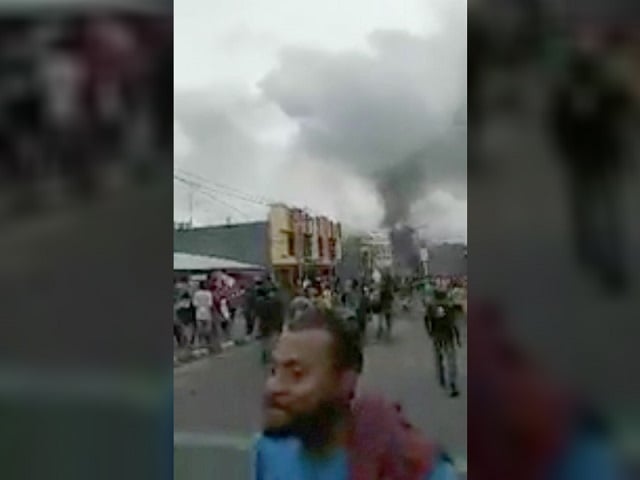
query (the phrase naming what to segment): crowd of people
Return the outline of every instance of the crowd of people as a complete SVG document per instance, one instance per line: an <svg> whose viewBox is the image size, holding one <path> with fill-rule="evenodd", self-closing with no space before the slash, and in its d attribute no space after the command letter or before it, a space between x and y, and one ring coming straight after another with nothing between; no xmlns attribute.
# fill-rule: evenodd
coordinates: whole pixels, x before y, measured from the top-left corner
<svg viewBox="0 0 640 480"><path fill-rule="evenodd" d="M235 279L224 272L214 272L205 280L200 280L196 282L182 281L177 283L175 287L173 336L175 347L180 348L219 350L232 341L232 329L245 292L242 285ZM248 327L247 335L252 334Z"/></svg>
<svg viewBox="0 0 640 480"><path fill-rule="evenodd" d="M250 279L242 285L224 272L216 272L193 288L184 288L177 294L174 327L175 346L179 348L206 349L216 352L237 340L233 338L232 330L238 330L235 324L238 320L237 312L241 311L245 323L241 338L245 341L259 339L262 344L262 363L271 363L271 353L279 336L308 311L314 309L335 312L356 336L363 347L367 344L369 325L373 328L375 341L391 340L394 318L400 311L411 310L416 297L420 299L426 332L432 342L438 383L453 397L459 396L457 354L462 345L460 324L466 313L466 287L464 279L441 277L395 278L386 272L369 280L350 279L343 283L338 279L332 281L328 278L304 279L296 292L290 292L278 285L268 274Z"/></svg>
<svg viewBox="0 0 640 480"><path fill-rule="evenodd" d="M173 65L171 24L165 19L148 14L122 14L78 15L51 15L49 19L23 18L2 19L0 31L0 183L16 186L36 200L34 188L43 180L57 178L68 180L83 191L94 191L102 167L139 161L157 161L162 152L171 153L171 125L172 97L166 93L172 89Z"/></svg>
<svg viewBox="0 0 640 480"><path fill-rule="evenodd" d="M304 279L296 291L288 291L268 275L261 275L236 288L242 299L238 304L232 301L234 294L225 272L216 272L190 292L185 290L177 294L177 318L189 311L187 318L201 344L210 346L228 334L227 326L233 323L236 309L241 309L246 322L245 335L262 339L262 361L269 364L265 395L265 423L262 435L256 444L255 469L256 479L282 473L283 478L344 478L345 471L354 479L388 478L424 480L447 480L457 478L453 462L438 444L415 430L397 406L378 395L356 394L358 379L363 370L367 340L367 325L373 324L375 339L390 338L394 317L404 310L404 302L407 297L410 311L423 311L426 330L433 342L439 382L453 397L458 396L456 351L462 344L458 323L466 308L465 283L460 279L426 278L397 279L385 272L369 280L357 279L342 280L326 278ZM334 449L338 457L315 453ZM184 338L180 327L176 336L176 344Z"/></svg>

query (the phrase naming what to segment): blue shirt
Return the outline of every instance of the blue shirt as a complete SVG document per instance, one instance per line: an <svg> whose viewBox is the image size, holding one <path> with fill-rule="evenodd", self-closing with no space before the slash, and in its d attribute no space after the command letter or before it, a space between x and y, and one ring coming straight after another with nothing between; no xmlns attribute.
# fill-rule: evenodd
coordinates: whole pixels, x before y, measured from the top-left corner
<svg viewBox="0 0 640 480"><path fill-rule="evenodd" d="M625 478L620 468L619 461L607 441L599 436L587 433L578 435L551 476L553 480L620 480Z"/></svg>
<svg viewBox="0 0 640 480"><path fill-rule="evenodd" d="M305 453L299 440L294 438L278 439L272 439L264 437L259 437L254 448L253 480L348 480L348 463L347 454L344 449L338 449L332 454L320 459L311 457ZM423 480L456 480L457 476L451 463L442 459L437 462L433 470Z"/></svg>

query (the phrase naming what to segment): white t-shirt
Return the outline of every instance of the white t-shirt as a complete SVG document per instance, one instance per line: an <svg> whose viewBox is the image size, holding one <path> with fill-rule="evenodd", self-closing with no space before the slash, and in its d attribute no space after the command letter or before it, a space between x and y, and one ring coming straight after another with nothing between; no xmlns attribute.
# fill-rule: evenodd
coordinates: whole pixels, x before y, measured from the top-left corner
<svg viewBox="0 0 640 480"><path fill-rule="evenodd" d="M212 321L212 316L213 298L212 293L208 290L201 290L196 291L193 296L193 304L196 310L196 320L205 321Z"/></svg>

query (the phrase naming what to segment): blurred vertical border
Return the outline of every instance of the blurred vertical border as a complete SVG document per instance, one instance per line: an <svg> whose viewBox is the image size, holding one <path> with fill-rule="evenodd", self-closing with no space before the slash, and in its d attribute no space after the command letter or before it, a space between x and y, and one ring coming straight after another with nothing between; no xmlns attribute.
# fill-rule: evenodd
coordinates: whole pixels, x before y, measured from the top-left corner
<svg viewBox="0 0 640 480"><path fill-rule="evenodd" d="M3 479L50 478L80 479L173 478L173 447L171 305L173 202L172 186L173 136L173 2L146 0L9 0L0 4L0 293L0 423Z"/></svg>
<svg viewBox="0 0 640 480"><path fill-rule="evenodd" d="M632 1L572 0L469 0L468 33L468 224L470 249L469 266L469 464L475 478L521 478L619 478L592 468L589 476L551 476L550 469L536 477L532 472L550 456L568 472L569 459L587 437L599 445L577 462L585 469L606 457L621 469L638 469L640 376L637 347L640 336L638 289L640 231L636 217L639 203L638 153L640 64L638 26L640 19L640 3Z"/></svg>

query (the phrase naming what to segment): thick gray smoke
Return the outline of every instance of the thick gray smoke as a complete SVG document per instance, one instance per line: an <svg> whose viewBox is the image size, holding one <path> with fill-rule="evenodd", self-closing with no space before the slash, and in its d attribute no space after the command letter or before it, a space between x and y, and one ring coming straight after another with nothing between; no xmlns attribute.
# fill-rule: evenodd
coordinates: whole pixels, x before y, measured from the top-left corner
<svg viewBox="0 0 640 480"><path fill-rule="evenodd" d="M439 32L423 37L400 31L376 31L369 37L371 53L351 51L338 53L307 49L288 49L282 52L279 67L264 78L260 85L263 94L297 124L298 132L295 143L296 155L334 163L339 169L347 169L374 182L385 204L384 227L408 222L412 205L431 189L442 188L443 184L464 184L466 180L466 134L456 130L457 112L466 111L464 100L466 89L466 8L450 13Z"/></svg>
<svg viewBox="0 0 640 480"><path fill-rule="evenodd" d="M398 224L404 224L408 222L412 205L424 194L426 186L440 182L447 182L456 183L459 179L450 171L466 172L466 129L454 125L444 133L435 138L424 148L404 160L380 172L377 181L377 185L385 204L385 211L384 226L391 228Z"/></svg>
<svg viewBox="0 0 640 480"><path fill-rule="evenodd" d="M413 202L421 195L426 173L426 160L421 152L397 165L388 168L379 173L376 185L384 202L385 212L383 226L392 228L399 223L403 224L409 221L410 210Z"/></svg>
<svg viewBox="0 0 640 480"><path fill-rule="evenodd" d="M420 261L420 252L414 230L406 226L402 226L391 231L390 236L393 252L394 271L398 274L405 275L411 275L417 272Z"/></svg>

